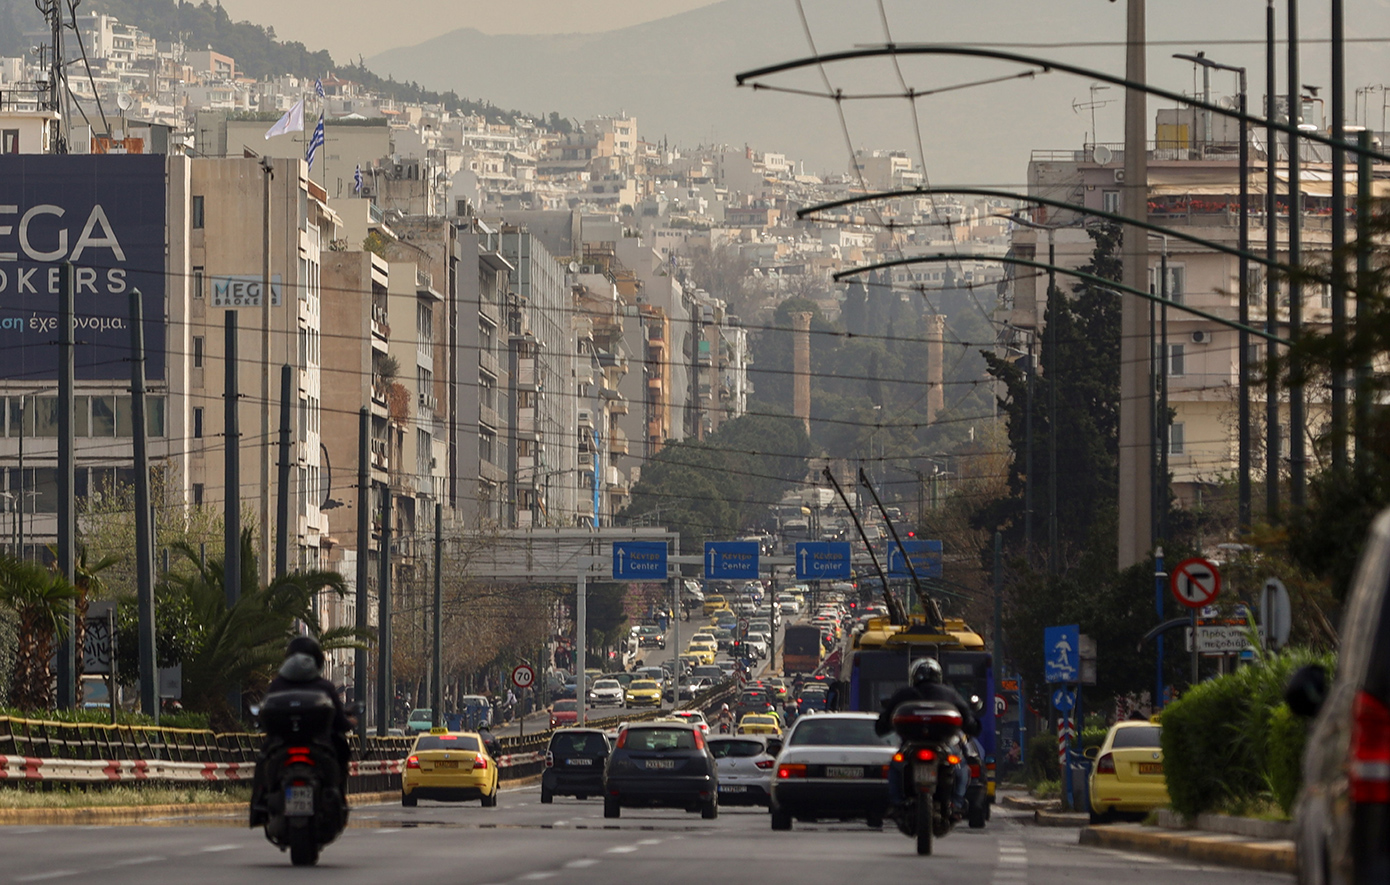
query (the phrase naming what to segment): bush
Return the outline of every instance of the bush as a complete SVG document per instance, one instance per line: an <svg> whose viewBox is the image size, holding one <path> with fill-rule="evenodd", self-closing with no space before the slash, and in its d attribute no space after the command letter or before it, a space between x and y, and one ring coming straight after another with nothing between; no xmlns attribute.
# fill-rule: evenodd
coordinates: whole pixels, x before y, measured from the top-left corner
<svg viewBox="0 0 1390 885"><path fill-rule="evenodd" d="M1307 721L1293 713L1286 704L1280 704L1271 716L1267 744L1268 770L1268 785L1276 801L1286 816L1290 814L1301 783L1301 763L1308 732Z"/></svg>
<svg viewBox="0 0 1390 885"><path fill-rule="evenodd" d="M1295 650L1282 655L1271 656L1228 675L1196 685L1164 710L1162 741L1167 788L1174 809L1189 818L1218 808L1249 804L1271 791L1271 733L1286 683L1294 670L1309 663L1320 663L1331 672L1335 665L1335 655L1319 655L1308 650ZM1291 776L1286 764L1292 744L1282 737L1274 756L1284 768L1280 776L1295 789L1299 777L1295 754Z"/></svg>
<svg viewBox="0 0 1390 885"><path fill-rule="evenodd" d="M1061 780L1061 773L1058 761L1058 747L1055 733L1034 734L1027 743L1026 782L1033 787L1044 780ZM1089 747L1098 747L1103 743L1109 727L1102 725L1098 727L1092 725L1081 732L1082 751Z"/></svg>

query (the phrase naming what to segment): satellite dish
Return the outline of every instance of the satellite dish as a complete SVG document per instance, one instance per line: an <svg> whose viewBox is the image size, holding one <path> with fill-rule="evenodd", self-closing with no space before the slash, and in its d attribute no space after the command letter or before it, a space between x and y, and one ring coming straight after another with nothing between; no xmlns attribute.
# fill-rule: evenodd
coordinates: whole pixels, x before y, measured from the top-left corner
<svg viewBox="0 0 1390 885"><path fill-rule="evenodd" d="M569 273L578 273L580 267L578 263L574 261L571 261L568 266Z"/></svg>
<svg viewBox="0 0 1390 885"><path fill-rule="evenodd" d="M133 102L130 96L126 94L119 94L116 98L116 103L119 109L124 112L130 108Z"/></svg>
<svg viewBox="0 0 1390 885"><path fill-rule="evenodd" d="M1104 166L1109 164L1113 158L1113 152L1107 147L1103 145L1096 145L1093 150L1092 157L1093 161L1098 165Z"/></svg>

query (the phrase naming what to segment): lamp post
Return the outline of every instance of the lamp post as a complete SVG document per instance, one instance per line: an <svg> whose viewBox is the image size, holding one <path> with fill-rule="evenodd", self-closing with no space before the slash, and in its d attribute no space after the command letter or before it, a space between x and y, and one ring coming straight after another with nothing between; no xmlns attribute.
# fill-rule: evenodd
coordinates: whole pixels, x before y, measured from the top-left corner
<svg viewBox="0 0 1390 885"><path fill-rule="evenodd" d="M1193 62L1208 71L1213 69L1234 72L1238 77L1238 109L1241 116L1239 154L1239 207L1240 213L1238 233L1239 323L1248 327L1249 321L1249 139L1244 118L1246 114L1248 89L1245 67L1221 64L1198 52L1194 55L1174 54L1174 58ZM1249 338L1248 332L1243 329L1238 332L1238 519L1240 526L1249 527L1251 518L1251 440Z"/></svg>

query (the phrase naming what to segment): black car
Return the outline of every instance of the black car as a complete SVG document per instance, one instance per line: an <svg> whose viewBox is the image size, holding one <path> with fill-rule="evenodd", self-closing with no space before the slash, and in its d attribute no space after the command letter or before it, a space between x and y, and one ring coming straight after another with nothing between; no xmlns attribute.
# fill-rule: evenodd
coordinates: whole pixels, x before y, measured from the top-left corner
<svg viewBox="0 0 1390 885"><path fill-rule="evenodd" d="M621 807L673 807L700 812L705 820L718 817L718 782L717 765L699 728L675 722L654 722L631 725L622 729L604 771L604 818L619 818Z"/></svg>
<svg viewBox="0 0 1390 885"><path fill-rule="evenodd" d="M741 720L743 716L749 713L763 714L776 711L776 701L771 690L758 688L745 690L733 707L734 716L736 721Z"/></svg>
<svg viewBox="0 0 1390 885"><path fill-rule="evenodd" d="M552 803L555 795L573 796L582 800L591 795L600 795L603 791L603 769L610 752L610 745L605 733L596 729L567 728L555 731L545 753L545 768L542 774L540 801L543 805Z"/></svg>
<svg viewBox="0 0 1390 885"><path fill-rule="evenodd" d="M1295 714L1318 717L1307 741L1303 767L1303 784L1295 809L1295 840L1299 883L1381 883L1390 881L1390 733L1390 509L1377 517L1369 531L1343 614L1337 674L1329 689L1327 673L1319 666L1303 667L1292 679L1285 697Z"/></svg>

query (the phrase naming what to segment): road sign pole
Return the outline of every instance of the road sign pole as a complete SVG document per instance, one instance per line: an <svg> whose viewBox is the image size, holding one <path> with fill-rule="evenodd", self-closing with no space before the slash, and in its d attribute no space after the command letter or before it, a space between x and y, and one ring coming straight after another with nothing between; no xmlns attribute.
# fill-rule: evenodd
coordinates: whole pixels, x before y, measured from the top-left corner
<svg viewBox="0 0 1390 885"><path fill-rule="evenodd" d="M584 563L577 577L576 617L576 690L577 726L584 727L586 720L587 696L585 689L586 645L587 617L587 574L588 562Z"/></svg>
<svg viewBox="0 0 1390 885"><path fill-rule="evenodd" d="M1191 685L1195 686L1198 682L1198 674L1199 662L1197 636L1198 609L1191 609Z"/></svg>
<svg viewBox="0 0 1390 885"><path fill-rule="evenodd" d="M1164 570L1164 557L1162 548L1158 547L1155 551L1155 574L1156 611L1158 618L1158 623L1162 623L1164 619L1164 599L1167 580L1167 576ZM1152 706L1155 712L1160 711L1164 704L1164 678L1163 674L1164 658L1164 640L1161 633L1156 640L1156 692Z"/></svg>

